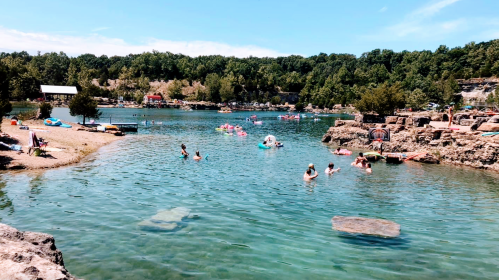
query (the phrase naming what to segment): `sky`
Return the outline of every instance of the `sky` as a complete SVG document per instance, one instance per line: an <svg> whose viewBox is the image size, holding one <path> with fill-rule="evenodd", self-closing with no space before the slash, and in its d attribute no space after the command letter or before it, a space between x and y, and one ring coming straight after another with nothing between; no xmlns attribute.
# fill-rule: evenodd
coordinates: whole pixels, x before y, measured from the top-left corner
<svg viewBox="0 0 499 280"><path fill-rule="evenodd" d="M246 57L250 56L271 57L294 55L310 56L322 53L347 53L359 56L374 49L390 49L395 51L436 50L441 44L450 47L462 46L473 41L477 43L499 38L499 0L351 0L347 1L325 0L296 1L292 0L225 0L155 1L150 0L134 1L125 0L117 1L95 0L77 1L37 1L28 0L18 1L0 0L0 52L26 51L32 54L62 51L71 56L89 53L108 56L134 54L155 50L162 52L180 53L191 56L219 54L226 56Z"/></svg>

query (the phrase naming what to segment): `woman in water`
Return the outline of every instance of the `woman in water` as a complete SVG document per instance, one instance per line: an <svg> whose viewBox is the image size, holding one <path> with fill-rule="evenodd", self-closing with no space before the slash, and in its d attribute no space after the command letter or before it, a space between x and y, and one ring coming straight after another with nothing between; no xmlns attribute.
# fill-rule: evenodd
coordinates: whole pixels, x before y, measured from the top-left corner
<svg viewBox="0 0 499 280"><path fill-rule="evenodd" d="M195 153L196 155L192 158L197 161L198 161L202 159L202 157L200 155L199 151L196 151Z"/></svg>
<svg viewBox="0 0 499 280"><path fill-rule="evenodd" d="M448 126L450 129L451 123L452 125L453 113L453 106L450 106L448 109L448 115L449 121Z"/></svg>
<svg viewBox="0 0 499 280"><path fill-rule="evenodd" d="M184 157L187 157L189 155L186 151L186 146L183 144L181 144L181 148L182 150L181 152Z"/></svg>
<svg viewBox="0 0 499 280"><path fill-rule="evenodd" d="M339 146L334 152L334 154L340 155L340 151L341 149Z"/></svg>
<svg viewBox="0 0 499 280"><path fill-rule="evenodd" d="M337 172L341 169L340 168L336 169L334 169L334 163L330 162L332 163L329 163L328 168L326 168L325 173L329 175L331 175L335 172Z"/></svg>

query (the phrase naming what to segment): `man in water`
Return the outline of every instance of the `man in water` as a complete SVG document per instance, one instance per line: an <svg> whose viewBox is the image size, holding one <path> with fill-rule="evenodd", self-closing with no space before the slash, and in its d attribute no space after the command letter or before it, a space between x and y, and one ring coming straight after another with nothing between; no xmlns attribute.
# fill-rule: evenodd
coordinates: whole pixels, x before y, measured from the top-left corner
<svg viewBox="0 0 499 280"><path fill-rule="evenodd" d="M329 175L331 175L335 172L337 172L341 169L340 168L336 169L334 169L334 163L330 162L332 163L329 163L328 168L326 168L325 173Z"/></svg>
<svg viewBox="0 0 499 280"><path fill-rule="evenodd" d="M368 161L367 158L364 157L363 153L359 153L359 155L351 165L359 167L365 167Z"/></svg>
<svg viewBox="0 0 499 280"><path fill-rule="evenodd" d="M314 165L311 162L308 167L309 167L307 171L305 172L304 176L304 180L308 181L316 178L317 176L318 178L318 173L315 169ZM314 173L314 175L312 175L312 174L312 169Z"/></svg>

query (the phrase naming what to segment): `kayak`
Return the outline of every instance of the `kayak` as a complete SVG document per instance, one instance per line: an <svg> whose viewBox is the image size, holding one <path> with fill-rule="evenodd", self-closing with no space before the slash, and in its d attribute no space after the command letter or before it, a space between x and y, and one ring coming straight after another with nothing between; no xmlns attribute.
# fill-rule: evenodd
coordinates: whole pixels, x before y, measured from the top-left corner
<svg viewBox="0 0 499 280"><path fill-rule="evenodd" d="M259 148L264 149L270 149L271 147L266 146L262 143L259 143L258 146Z"/></svg>

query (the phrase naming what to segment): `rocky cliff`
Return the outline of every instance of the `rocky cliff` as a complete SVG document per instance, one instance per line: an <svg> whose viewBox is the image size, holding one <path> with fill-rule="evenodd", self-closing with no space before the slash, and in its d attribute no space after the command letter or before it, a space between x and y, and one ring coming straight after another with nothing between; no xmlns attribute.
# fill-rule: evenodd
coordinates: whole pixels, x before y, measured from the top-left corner
<svg viewBox="0 0 499 280"><path fill-rule="evenodd" d="M484 132L479 131L463 132L446 129L440 129L419 127L415 127L407 123L408 119L402 118L396 121L396 124L368 124L355 121L346 121L336 120L335 127L331 127L323 137L322 141L336 146L355 148L366 150L374 150L375 148L369 139L368 134L369 128L376 127L390 128L391 134L391 140L384 143L385 152L401 152L406 153L411 152L422 155L414 158L417 161L428 162L439 162L451 164L468 166L476 168L492 170L499 172L499 135L493 136L480 136ZM392 122L391 119L386 122Z"/></svg>
<svg viewBox="0 0 499 280"><path fill-rule="evenodd" d="M44 279L51 280L55 279L66 280L72 280L76 279L65 269L61 251L56 248L53 236L47 234L34 232L21 232L14 228L0 223L0 280L22 279L31 280L39 280Z"/></svg>

